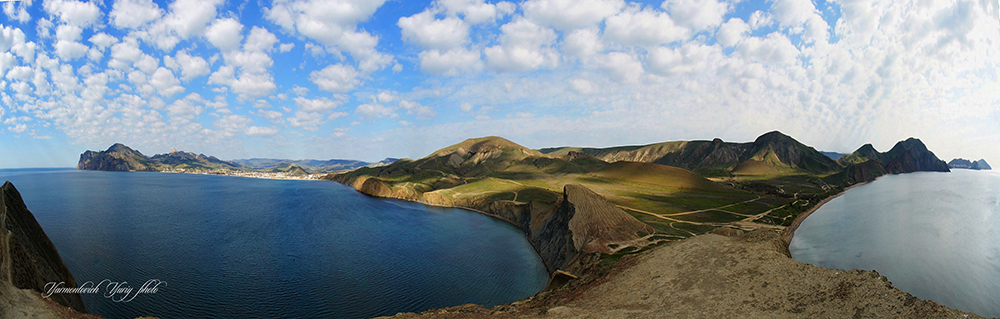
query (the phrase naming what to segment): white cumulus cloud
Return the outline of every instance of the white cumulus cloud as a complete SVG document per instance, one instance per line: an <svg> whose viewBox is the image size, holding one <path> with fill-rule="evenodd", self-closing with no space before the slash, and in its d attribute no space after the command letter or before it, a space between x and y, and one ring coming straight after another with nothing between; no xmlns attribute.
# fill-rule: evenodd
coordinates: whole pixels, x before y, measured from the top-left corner
<svg viewBox="0 0 1000 319"><path fill-rule="evenodd" d="M321 70L311 72L309 77L312 82L318 86L321 90L338 93L346 93L356 88L361 82L360 78L360 73L350 65L339 64L335 64L326 67Z"/></svg>

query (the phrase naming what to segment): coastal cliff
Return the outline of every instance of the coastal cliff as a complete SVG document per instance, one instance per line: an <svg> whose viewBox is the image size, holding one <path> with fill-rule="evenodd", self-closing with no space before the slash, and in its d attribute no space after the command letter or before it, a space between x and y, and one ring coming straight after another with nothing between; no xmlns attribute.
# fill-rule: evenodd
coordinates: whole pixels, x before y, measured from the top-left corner
<svg viewBox="0 0 1000 319"><path fill-rule="evenodd" d="M918 139L912 137L905 140L898 142L888 152L880 153L870 144L865 144L854 152L838 160L841 164L846 165L845 169L837 174L843 174L851 184L873 181L880 176L888 174L896 174L923 171L950 172L949 165L941 160Z"/></svg>
<svg viewBox="0 0 1000 319"><path fill-rule="evenodd" d="M26 206L17 190L11 182L5 182L0 190L0 284L10 292L10 286L19 289L29 289L39 293L44 293L46 284L52 282L66 282L65 287L77 287L75 279L63 262L56 249ZM49 299L61 305L82 313L87 311L79 294L53 294Z"/></svg>

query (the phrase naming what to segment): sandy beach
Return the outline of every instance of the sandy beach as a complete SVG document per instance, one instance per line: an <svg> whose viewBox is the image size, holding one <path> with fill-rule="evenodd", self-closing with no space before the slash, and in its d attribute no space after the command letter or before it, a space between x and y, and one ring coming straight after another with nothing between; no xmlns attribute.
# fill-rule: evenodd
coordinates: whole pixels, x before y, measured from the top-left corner
<svg viewBox="0 0 1000 319"><path fill-rule="evenodd" d="M842 191L834 195L824 199L819 202L811 208L798 216L796 218L785 230L782 234L782 238L785 242L786 246L789 245L798 226L810 215L828 202L842 195L847 191L861 185L867 184L869 182L862 182L849 186Z"/></svg>

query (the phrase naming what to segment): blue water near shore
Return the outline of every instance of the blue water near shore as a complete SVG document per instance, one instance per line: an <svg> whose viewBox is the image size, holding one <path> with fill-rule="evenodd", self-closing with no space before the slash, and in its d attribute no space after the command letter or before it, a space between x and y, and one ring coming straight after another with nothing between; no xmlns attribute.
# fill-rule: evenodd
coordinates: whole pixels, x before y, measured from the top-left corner
<svg viewBox="0 0 1000 319"><path fill-rule="evenodd" d="M932 300L947 306L989 317L1000 317L1000 172L955 169L950 173L924 172L885 176L867 184L859 186L830 201L804 220L796 231L790 247L793 258L802 262L838 269L876 270L890 280L894 286L919 298Z"/></svg>
<svg viewBox="0 0 1000 319"><path fill-rule="evenodd" d="M546 269L520 230L509 224L477 213L456 209L435 208L413 203L367 197L335 182L270 180L233 177L160 173L83 171L72 169L0 169L0 180L11 180L79 283L104 281L126 282L134 289L129 302L115 302L124 295L106 297L108 282L102 284L100 293L82 295L89 312L109 318L152 316L163 318L213 318L217 317L260 318L362 318L471 303L493 306L525 298L543 289L547 281ZM163 280L156 293L134 294L149 279Z"/></svg>

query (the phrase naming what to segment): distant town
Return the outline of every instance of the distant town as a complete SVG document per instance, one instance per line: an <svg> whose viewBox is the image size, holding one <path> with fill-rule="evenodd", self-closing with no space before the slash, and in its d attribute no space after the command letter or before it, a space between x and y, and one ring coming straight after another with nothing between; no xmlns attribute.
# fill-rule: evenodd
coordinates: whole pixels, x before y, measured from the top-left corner
<svg viewBox="0 0 1000 319"><path fill-rule="evenodd" d="M228 170L210 170L188 169L176 169L164 171L162 172L172 173L196 174L207 175L214 175L233 176L254 178L271 179L298 180L307 180L318 179L327 174L313 174L301 175L283 172L270 172L250 171Z"/></svg>

